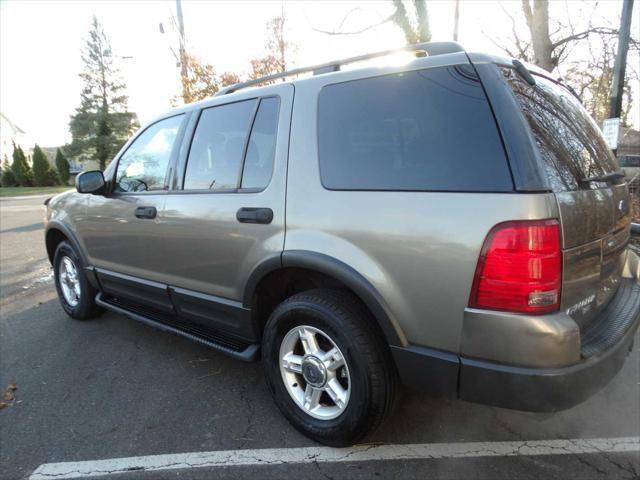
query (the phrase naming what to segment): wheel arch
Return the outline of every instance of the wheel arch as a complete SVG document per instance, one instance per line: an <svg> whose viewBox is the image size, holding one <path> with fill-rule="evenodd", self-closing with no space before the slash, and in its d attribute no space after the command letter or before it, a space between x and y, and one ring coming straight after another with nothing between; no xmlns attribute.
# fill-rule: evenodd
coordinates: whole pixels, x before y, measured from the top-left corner
<svg viewBox="0 0 640 480"><path fill-rule="evenodd" d="M301 250L288 250L277 256L269 257L254 269L247 282L243 298L243 306L255 310L256 304L256 296L262 285L275 275L296 270L306 272L311 276L316 275L336 282L336 285L341 285L352 291L369 310L375 319L377 324L389 345L396 346L406 346L408 343L403 332L393 317L388 306L380 294L368 280L351 266L331 256L316 252Z"/></svg>
<svg viewBox="0 0 640 480"><path fill-rule="evenodd" d="M52 221L47 224L45 232L45 242L48 258L51 264L53 264L56 247L63 241L67 241L72 244L72 245L82 261L84 268L88 265L87 259L83 252L75 235L70 229L60 222Z"/></svg>

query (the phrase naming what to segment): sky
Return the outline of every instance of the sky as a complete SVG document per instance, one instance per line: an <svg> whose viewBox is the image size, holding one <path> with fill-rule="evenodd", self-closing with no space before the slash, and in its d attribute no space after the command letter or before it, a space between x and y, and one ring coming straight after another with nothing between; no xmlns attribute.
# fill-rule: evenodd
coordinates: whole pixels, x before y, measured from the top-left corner
<svg viewBox="0 0 640 480"><path fill-rule="evenodd" d="M174 0L154 1L62 1L0 0L0 111L42 146L58 146L71 140L68 128L69 118L79 103L82 84L78 74L83 69L80 56L93 14L98 17L111 41L122 76L126 82L130 110L137 113L142 124L171 107L171 99L180 93L178 71L172 49L177 50L177 37L172 22L176 5ZM218 71L247 72L250 59L264 55L265 23L284 9L286 17L286 38L298 46L292 61L297 67L404 45L401 30L388 23L356 35L330 36L315 30L334 30L341 26L343 31L351 31L375 24L393 11L389 1L266 1L182 1L188 50L202 60L215 66ZM462 0L460 10L460 41L467 50L504 54L498 45L510 36L511 24L502 9L518 14L520 1L496 1ZM452 39L454 7L452 0L428 1L433 41ZM593 9L593 3L556 1L551 6L551 13L571 17L578 25ZM603 0L598 4L596 17L612 27L618 25L622 2L617 0ZM636 5L632 32L639 31L640 5ZM636 126L640 125L640 107L632 120ZM638 63L636 53L628 61ZM164 24L165 34L160 33L159 24Z"/></svg>

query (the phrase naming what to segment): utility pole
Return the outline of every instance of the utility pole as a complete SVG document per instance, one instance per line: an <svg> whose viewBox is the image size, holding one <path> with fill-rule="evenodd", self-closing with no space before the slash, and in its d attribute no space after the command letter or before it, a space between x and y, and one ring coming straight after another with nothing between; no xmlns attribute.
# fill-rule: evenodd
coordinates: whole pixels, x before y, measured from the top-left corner
<svg viewBox="0 0 640 480"><path fill-rule="evenodd" d="M185 46L185 37L183 16L182 11L181 0L176 0L177 17L179 37L179 58L181 69L181 77L183 100L185 104L190 103L191 99L188 82L188 59Z"/></svg>
<svg viewBox="0 0 640 480"><path fill-rule="evenodd" d="M624 83L626 67L626 62L630 36L630 29L632 18L633 0L623 0L623 4L619 34L617 54L615 59L610 98L609 118L619 118L621 114Z"/></svg>
<svg viewBox="0 0 640 480"><path fill-rule="evenodd" d="M458 40L459 18L459 0L455 0L454 24L453 37L453 39L456 43Z"/></svg>

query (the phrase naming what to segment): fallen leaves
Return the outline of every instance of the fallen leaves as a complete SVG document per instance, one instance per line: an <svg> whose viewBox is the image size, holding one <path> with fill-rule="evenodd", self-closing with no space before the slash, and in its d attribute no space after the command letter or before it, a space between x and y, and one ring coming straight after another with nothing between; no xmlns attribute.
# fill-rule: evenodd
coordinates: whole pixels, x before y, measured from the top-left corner
<svg viewBox="0 0 640 480"><path fill-rule="evenodd" d="M14 393L17 389L17 385L14 383L10 383L7 387L1 394L2 401L0 401L0 409L2 409L13 404L15 400L15 393Z"/></svg>

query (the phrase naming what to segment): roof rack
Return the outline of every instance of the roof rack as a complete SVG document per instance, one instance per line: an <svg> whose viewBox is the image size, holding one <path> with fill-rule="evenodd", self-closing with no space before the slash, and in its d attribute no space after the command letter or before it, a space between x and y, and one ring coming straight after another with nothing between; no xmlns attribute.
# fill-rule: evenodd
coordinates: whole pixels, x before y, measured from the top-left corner
<svg viewBox="0 0 640 480"><path fill-rule="evenodd" d="M225 88L217 92L214 96L220 96L235 92L241 89L260 84L269 81L301 74L311 72L315 75L339 71L342 65L358 62L406 51L424 52L427 56L432 56L460 52L464 52L463 47L456 42L426 42L372 53L324 63L316 65L298 68L287 71L261 77L232 85Z"/></svg>

